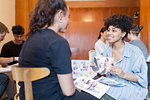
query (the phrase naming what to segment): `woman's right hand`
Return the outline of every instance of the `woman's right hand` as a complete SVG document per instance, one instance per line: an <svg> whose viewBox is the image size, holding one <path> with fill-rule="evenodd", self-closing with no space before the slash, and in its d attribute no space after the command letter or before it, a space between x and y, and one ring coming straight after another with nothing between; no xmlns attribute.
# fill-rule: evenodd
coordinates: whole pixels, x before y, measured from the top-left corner
<svg viewBox="0 0 150 100"><path fill-rule="evenodd" d="M125 74L120 66L111 66L111 71L119 76L119 77L124 78L124 76Z"/></svg>

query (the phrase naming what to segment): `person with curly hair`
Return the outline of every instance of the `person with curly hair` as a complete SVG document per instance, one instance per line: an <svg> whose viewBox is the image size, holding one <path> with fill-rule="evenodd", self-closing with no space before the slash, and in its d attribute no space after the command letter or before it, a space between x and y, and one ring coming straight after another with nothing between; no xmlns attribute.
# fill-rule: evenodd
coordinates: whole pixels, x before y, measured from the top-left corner
<svg viewBox="0 0 150 100"><path fill-rule="evenodd" d="M148 51L145 45L140 39L138 36L139 36L141 29L142 31L143 26L139 26L135 24L133 24L131 29L128 35L128 39L131 40L129 43L134 45L138 47L139 47L139 48L143 53L146 60L147 60L147 59L149 55Z"/></svg>
<svg viewBox="0 0 150 100"><path fill-rule="evenodd" d="M111 87L107 92L107 94L118 100L145 100L148 92L147 85L148 87L147 78L147 65L144 57L141 50L137 47L124 41L130 31L131 28L133 24L133 22L132 18L126 15L116 14L107 18L104 22L105 26L108 28L107 35L107 41L112 44L106 51L104 54L104 56L113 58L113 65L110 65L111 71L110 73L106 74L106 77L110 78L119 82L125 83L127 85L123 86L111 86Z"/></svg>

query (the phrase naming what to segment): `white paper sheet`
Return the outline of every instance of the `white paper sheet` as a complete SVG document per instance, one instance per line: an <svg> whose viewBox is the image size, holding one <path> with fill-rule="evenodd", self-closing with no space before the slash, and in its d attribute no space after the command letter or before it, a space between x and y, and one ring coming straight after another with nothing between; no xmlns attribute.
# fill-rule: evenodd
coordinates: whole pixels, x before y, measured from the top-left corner
<svg viewBox="0 0 150 100"><path fill-rule="evenodd" d="M80 76L82 77L77 78L74 82L74 83L76 87L77 88L91 94L92 95L100 99L107 91L110 87L110 86L100 83L95 80L94 80L91 78Z"/></svg>

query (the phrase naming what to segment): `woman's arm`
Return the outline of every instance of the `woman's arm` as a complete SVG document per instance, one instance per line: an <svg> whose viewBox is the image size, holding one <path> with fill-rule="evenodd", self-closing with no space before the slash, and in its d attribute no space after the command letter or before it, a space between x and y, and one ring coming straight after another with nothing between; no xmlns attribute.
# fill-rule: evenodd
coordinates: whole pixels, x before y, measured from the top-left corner
<svg viewBox="0 0 150 100"><path fill-rule="evenodd" d="M111 71L116 74L120 77L130 81L137 82L138 82L138 80L135 74L131 74L123 72L122 68L118 66L111 66Z"/></svg>
<svg viewBox="0 0 150 100"><path fill-rule="evenodd" d="M124 73L123 77L121 78L123 78L130 81L137 82L138 82L138 80L135 74L132 74Z"/></svg>
<svg viewBox="0 0 150 100"><path fill-rule="evenodd" d="M72 77L72 73L68 73L70 74L57 74L58 80L63 93L65 96L72 96L75 92L75 88Z"/></svg>

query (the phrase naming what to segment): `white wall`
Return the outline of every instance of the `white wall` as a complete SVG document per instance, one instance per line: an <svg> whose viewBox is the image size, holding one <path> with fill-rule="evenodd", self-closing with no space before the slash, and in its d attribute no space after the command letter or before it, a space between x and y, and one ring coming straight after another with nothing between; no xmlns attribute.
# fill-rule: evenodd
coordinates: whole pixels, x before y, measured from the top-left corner
<svg viewBox="0 0 150 100"><path fill-rule="evenodd" d="M6 35L6 36L4 40L4 42L3 40L0 44L0 53L1 51L1 47L2 49L3 44L13 39L13 36L11 30L11 28L14 24L15 26L15 0L0 0L0 21L5 24L8 28L10 33Z"/></svg>

